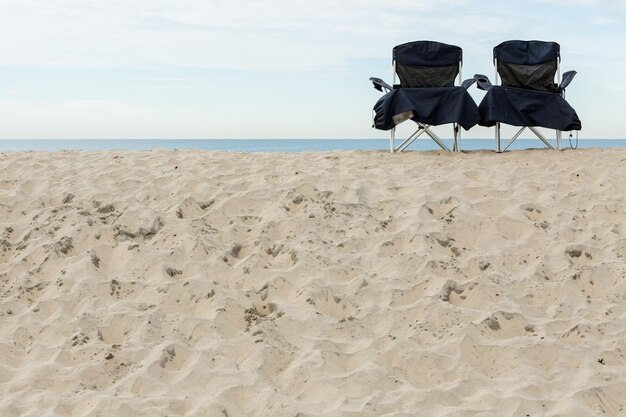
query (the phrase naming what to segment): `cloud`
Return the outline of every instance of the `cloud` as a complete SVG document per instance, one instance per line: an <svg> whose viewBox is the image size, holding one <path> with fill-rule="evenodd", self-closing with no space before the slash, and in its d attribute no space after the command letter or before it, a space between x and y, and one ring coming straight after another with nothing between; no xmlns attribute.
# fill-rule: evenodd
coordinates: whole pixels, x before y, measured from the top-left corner
<svg viewBox="0 0 626 417"><path fill-rule="evenodd" d="M559 17L563 18L567 12L579 8L587 9L592 8L595 10L602 11L603 13L612 12L622 12L626 11L626 3L622 0L534 0L534 2L548 5L558 7L560 8Z"/></svg>
<svg viewBox="0 0 626 417"><path fill-rule="evenodd" d="M481 15L471 11L464 0L401 0L387 4L372 0L319 0L315 2L302 0L263 0L252 2L245 0L216 1L186 0L4 0L0 5L0 25L4 39L0 46L0 67L57 68L133 68L178 67L218 69L288 70L341 69L349 59L388 56L391 45L418 38L432 38L434 33L441 34L436 38L461 39L504 30L511 25L511 20Z"/></svg>
<svg viewBox="0 0 626 417"><path fill-rule="evenodd" d="M0 101L0 112L3 116L3 137L10 138L32 138L43 137L78 138L93 137L93 132L97 132L97 138L115 137L125 133L121 131L138 122L144 123L152 119L150 112L143 109L136 108L125 103L107 100L94 100L72 99L59 102L21 101L12 101L6 100Z"/></svg>
<svg viewBox="0 0 626 417"><path fill-rule="evenodd" d="M595 25L604 26L612 25L618 22L614 19L606 17L595 17L591 19L591 24Z"/></svg>
<svg viewBox="0 0 626 417"><path fill-rule="evenodd" d="M302 127L306 126L306 135L310 138L324 137L331 138L354 136L354 126L349 123L358 120L359 131L378 136L369 127L371 119L369 109L360 112L357 106L345 112L327 109L316 116L324 119L324 123L310 124L311 111L303 111L300 115L288 110L278 115L282 119L276 119L276 113L259 111L252 112L230 105L224 109L215 107L208 103L185 107L135 104L119 100L69 99L47 101L25 100L0 100L0 113L2 117L1 139L35 139L40 138L63 139L157 139L180 138L197 139L218 138L293 138L303 132ZM315 104L300 104L299 109L315 107Z"/></svg>
<svg viewBox="0 0 626 417"><path fill-rule="evenodd" d="M535 0L541 3L548 3L553 5L576 6L593 6L597 5L601 3L611 3L613 2L610 0L556 0Z"/></svg>
<svg viewBox="0 0 626 417"><path fill-rule="evenodd" d="M15 139L44 138L79 139L140 138L199 137L206 137L209 123L216 123L214 119L207 119L206 109L184 109L137 106L122 101L85 99L68 99L55 101L22 101L4 100L0 101L0 112L3 118L2 137Z"/></svg>

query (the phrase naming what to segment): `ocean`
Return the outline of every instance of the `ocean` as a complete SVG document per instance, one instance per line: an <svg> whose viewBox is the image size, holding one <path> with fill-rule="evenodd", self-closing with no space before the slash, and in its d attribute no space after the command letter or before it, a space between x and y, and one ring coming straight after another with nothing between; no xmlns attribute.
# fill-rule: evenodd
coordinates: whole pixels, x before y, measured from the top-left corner
<svg viewBox="0 0 626 417"><path fill-rule="evenodd" d="M143 150L166 149L190 149L224 151L241 152L290 152L313 151L351 150L389 150L389 139L222 139L199 139L195 140L181 139L103 140L92 139L88 140L65 139L43 140L5 140L0 140L0 152L78 150L90 151L103 150ZM626 147L626 139L579 139L578 148L595 148ZM462 139L462 150L477 150L481 149L494 150L496 142L492 139ZM517 139L509 149L513 150L545 147L542 142L536 139ZM410 146L408 150L435 150L440 148L431 140L427 139L419 139ZM570 147L568 139L564 136L563 145L566 149ZM447 145L451 148L451 141L447 140ZM502 146L507 142L503 139ZM396 145L401 144L398 139ZM574 139L572 145L576 144Z"/></svg>

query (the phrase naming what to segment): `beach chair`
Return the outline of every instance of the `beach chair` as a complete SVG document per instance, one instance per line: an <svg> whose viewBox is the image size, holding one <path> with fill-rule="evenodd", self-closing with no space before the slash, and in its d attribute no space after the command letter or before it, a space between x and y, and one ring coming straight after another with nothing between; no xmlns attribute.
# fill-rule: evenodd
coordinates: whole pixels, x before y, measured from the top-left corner
<svg viewBox="0 0 626 417"><path fill-rule="evenodd" d="M562 149L562 131L581 130L581 122L575 111L564 99L565 89L576 75L576 71L567 71L561 78L560 60L560 45L555 42L510 40L502 43L494 48L493 55L495 70L495 84L500 79L501 85L492 85L488 78L482 75L475 76L479 88L488 92L479 105L480 125L488 127L495 126L496 152L504 152L527 128L534 134L550 149L555 149L548 140L537 128L541 127L556 130L556 148ZM501 144L501 124L516 126L521 128L508 141L502 149Z"/></svg>
<svg viewBox="0 0 626 417"><path fill-rule="evenodd" d="M432 131L431 126L453 123L453 151L461 151L461 133L459 126L468 130L479 122L478 108L467 91L472 82L467 85L462 83L462 50L457 46L431 41L417 41L399 45L393 48L393 84L389 85L379 78L369 78L375 88L385 94L377 102L374 107L373 127L382 130L390 130L390 152L403 151L414 141L424 133L437 143L443 150L450 150L441 138ZM395 143L396 125L408 120L417 123L417 130L396 147ZM395 84L398 77L401 84ZM455 85L457 77L459 86Z"/></svg>

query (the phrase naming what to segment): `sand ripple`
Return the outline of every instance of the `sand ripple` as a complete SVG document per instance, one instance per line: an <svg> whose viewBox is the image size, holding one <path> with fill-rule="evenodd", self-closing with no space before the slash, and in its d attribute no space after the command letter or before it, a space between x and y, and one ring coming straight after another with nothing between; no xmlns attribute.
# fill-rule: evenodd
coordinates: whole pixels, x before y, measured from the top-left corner
<svg viewBox="0 0 626 417"><path fill-rule="evenodd" d="M622 149L559 151L520 151L499 155L488 152L461 154L426 152L391 155L381 152L274 154L235 154L193 151L12 153L0 155L0 415L5 416L396 416L624 416L626 401L626 152Z"/></svg>

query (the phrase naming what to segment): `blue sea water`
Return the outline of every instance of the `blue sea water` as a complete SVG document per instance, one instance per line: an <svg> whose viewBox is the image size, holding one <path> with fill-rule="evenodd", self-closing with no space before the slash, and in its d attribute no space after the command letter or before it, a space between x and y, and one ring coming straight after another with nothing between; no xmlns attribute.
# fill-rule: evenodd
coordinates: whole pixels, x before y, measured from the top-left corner
<svg viewBox="0 0 626 417"><path fill-rule="evenodd" d="M190 149L241 152L289 152L312 151L353 150L389 150L389 139L223 139L205 139L189 140L185 139L99 140L73 140L55 139L53 140L0 140L0 152L15 151L43 151L76 150L92 151L101 150L143 150L166 149ZM578 148L593 148L626 147L626 139L581 139L578 144ZM462 150L494 149L496 142L492 139L463 139L462 144ZM509 149L519 149L540 148L544 147L543 143L535 139L517 139ZM408 150L432 150L439 149L433 141L426 139L419 139L410 146ZM564 148L570 147L566 136L563 141ZM447 141L447 145L451 147L451 141ZM506 143L503 139L502 146ZM395 141L398 146L400 141Z"/></svg>

